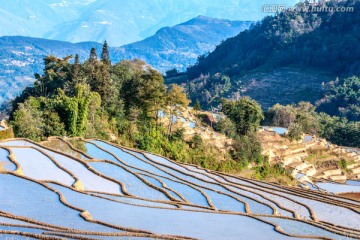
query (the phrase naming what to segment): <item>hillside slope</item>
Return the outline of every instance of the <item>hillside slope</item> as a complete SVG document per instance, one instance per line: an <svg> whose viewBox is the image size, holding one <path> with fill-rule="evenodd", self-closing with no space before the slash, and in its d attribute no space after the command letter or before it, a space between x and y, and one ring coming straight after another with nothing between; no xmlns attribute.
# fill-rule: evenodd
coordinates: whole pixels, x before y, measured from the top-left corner
<svg viewBox="0 0 360 240"><path fill-rule="evenodd" d="M190 68L187 72L187 77L198 85L208 86L202 89L195 86L193 93L201 100L204 105L216 104L217 100L222 96L247 95L254 97L252 93L246 93L246 89L253 79L261 83L261 79L255 78L242 79L246 75L266 73L270 69L276 69L288 67L300 74L306 72L310 69L313 73L311 77L294 80L293 83L286 81L287 73L267 75L286 85L293 84L293 89L285 87L286 91L281 90L273 93L282 103L289 103L300 100L310 100L314 98L285 98L286 93L297 92L297 83L307 84L310 88L314 83L318 84L317 89L321 89L321 83L326 82L338 76L360 75L360 49L358 43L360 31L359 18L360 2L356 1L326 2L327 6L334 6L353 7L353 12L300 12L290 11L282 12L272 17L267 17L248 31L244 31L235 37L228 39L207 56L199 59L198 63ZM218 88L209 83L217 73L230 76L232 87L225 93L216 92ZM325 72L330 76L324 78L313 70ZM272 101L261 100L260 102L266 106L273 104ZM321 95L321 91L316 91L314 95ZM261 96L265 99L269 94ZM206 80L208 84L201 84ZM272 85L266 86L271 89ZM254 98L258 100L262 98Z"/></svg>

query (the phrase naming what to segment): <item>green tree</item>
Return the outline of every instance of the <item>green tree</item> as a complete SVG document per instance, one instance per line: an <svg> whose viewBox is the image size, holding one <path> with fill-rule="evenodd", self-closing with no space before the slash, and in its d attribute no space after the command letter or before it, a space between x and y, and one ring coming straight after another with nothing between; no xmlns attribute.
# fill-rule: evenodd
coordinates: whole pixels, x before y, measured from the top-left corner
<svg viewBox="0 0 360 240"><path fill-rule="evenodd" d="M270 108L269 108L265 114L266 118L268 124L272 126L276 126L288 128L289 127L295 122L297 113L296 109L294 106L290 105L283 106L279 104L277 104Z"/></svg>
<svg viewBox="0 0 360 240"><path fill-rule="evenodd" d="M234 138L236 135L236 127L234 123L228 118L222 118L214 125L215 130L231 138Z"/></svg>
<svg viewBox="0 0 360 240"><path fill-rule="evenodd" d="M297 141L301 140L303 135L303 129L301 125L297 123L293 123L292 126L291 124L288 130L288 134L287 135L289 139Z"/></svg>
<svg viewBox="0 0 360 240"><path fill-rule="evenodd" d="M71 71L71 65L69 61L73 56L67 56L64 58L58 58L54 56L47 56L44 60L45 66L44 71L44 75L40 76L39 74L35 74L36 82L35 80L34 88L37 96L45 96L43 97L51 96L58 88L63 89L66 82L70 81L72 76Z"/></svg>
<svg viewBox="0 0 360 240"><path fill-rule="evenodd" d="M241 135L246 135L257 131L260 125L261 120L264 118L260 105L256 101L251 99L247 97L244 97L237 101L229 101L225 99L222 99L222 112L235 124L237 133Z"/></svg>
<svg viewBox="0 0 360 240"><path fill-rule="evenodd" d="M80 55L76 54L74 63L71 67L71 78L67 81L65 82L64 86L64 90L66 93L67 94L72 96L75 94L74 90L76 85L80 83L80 71L81 65L79 61L79 56Z"/></svg>
<svg viewBox="0 0 360 240"><path fill-rule="evenodd" d="M240 162L242 167L247 167L249 163L254 162L260 165L263 161L262 150L261 144L258 139L256 133L251 133L247 135L238 135L234 137L233 146L232 156L234 160Z"/></svg>
<svg viewBox="0 0 360 240"><path fill-rule="evenodd" d="M56 111L49 109L48 109L43 112L42 116L44 120L44 124L43 129L44 130L43 134L48 137L49 136L62 136L66 134L65 128L65 124L62 121L60 117Z"/></svg>
<svg viewBox="0 0 360 240"><path fill-rule="evenodd" d="M42 139L44 132L43 128L44 126L44 122L42 113L39 109L40 107L40 103L35 97L31 97L23 103L19 103L18 108L13 115L13 120L11 123L14 129L14 133L15 133L17 137L29 138L29 139L37 141Z"/></svg>
<svg viewBox="0 0 360 240"><path fill-rule="evenodd" d="M78 77L79 79L80 67L79 56L77 53L75 56L75 60L73 65L72 68L72 81L76 83L79 83Z"/></svg>
<svg viewBox="0 0 360 240"><path fill-rule="evenodd" d="M172 130L173 120L172 122L173 117L178 115L178 113L182 108L187 107L190 101L188 99L185 93L183 88L175 84L171 84L170 89L167 94L166 101L167 108L166 112L167 112L169 117L168 134L169 135L171 134Z"/></svg>
<svg viewBox="0 0 360 240"><path fill-rule="evenodd" d="M112 105L117 103L116 99L117 97L115 87L112 82L111 71L111 64L108 47L106 40L103 45L101 56L101 61L97 61L97 56L95 48L92 48L91 50L89 62L90 66L90 75L91 77L89 82L91 87L91 90L96 92L100 94L102 100L102 104L105 108L109 108L113 107Z"/></svg>
<svg viewBox="0 0 360 240"><path fill-rule="evenodd" d="M96 67L98 60L97 53L95 48L91 48L89 58L87 62L88 67L89 77L88 83L91 85L95 80L94 79L96 75Z"/></svg>
<svg viewBox="0 0 360 240"><path fill-rule="evenodd" d="M91 47L89 59L90 63L93 63L97 61L98 59L96 49L93 47L92 49Z"/></svg>
<svg viewBox="0 0 360 240"><path fill-rule="evenodd" d="M141 85L139 89L139 93L140 101L143 102L143 108L147 115L154 119L156 123L156 129L158 122L158 112L164 108L165 102L165 90L164 81L162 76L157 70L149 69L147 73L142 76L143 80Z"/></svg>
<svg viewBox="0 0 360 240"><path fill-rule="evenodd" d="M272 126L278 126L288 128L292 128L290 127L296 128L296 131L302 129L302 131L308 133L315 134L319 131L318 117L318 113L314 110L316 110L315 106L308 102L301 102L296 105L289 105L283 106L279 104L274 105L273 107L269 108L265 115L266 115L266 123Z"/></svg>
<svg viewBox="0 0 360 240"><path fill-rule="evenodd" d="M76 85L76 96L72 97L66 96L64 92L60 90L57 98L60 108L65 112L67 121L67 125L68 131L71 136L82 136L82 135L86 129L88 117L89 105L93 102L99 103L101 98L96 92L91 92L89 86L85 85Z"/></svg>
<svg viewBox="0 0 360 240"><path fill-rule="evenodd" d="M196 112L201 111L201 107L200 103L198 99L196 99L196 101L194 105L194 109Z"/></svg>
<svg viewBox="0 0 360 240"><path fill-rule="evenodd" d="M101 61L106 65L111 65L110 55L107 42L106 40L103 45L101 56Z"/></svg>

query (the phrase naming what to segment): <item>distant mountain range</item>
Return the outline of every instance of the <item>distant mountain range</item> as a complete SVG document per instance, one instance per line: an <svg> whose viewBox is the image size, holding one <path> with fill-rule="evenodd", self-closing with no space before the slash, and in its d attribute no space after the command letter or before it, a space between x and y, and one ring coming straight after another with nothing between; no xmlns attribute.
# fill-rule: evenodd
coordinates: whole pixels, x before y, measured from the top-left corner
<svg viewBox="0 0 360 240"><path fill-rule="evenodd" d="M201 59L186 72L186 76L177 76L167 79L167 82L174 82L186 84L190 83L189 89L192 100L198 99L205 106L209 107L218 105L221 98L237 98L241 96L249 96L260 102L264 109L277 103L286 104L301 101L307 101L314 102L322 97L323 91L323 84L333 80L337 77L346 77L354 75L360 75L360 47L359 43L360 35L360 0L337 1L333 0L325 3L328 8L333 7L353 10L348 12L324 11L314 12L292 11L291 10L267 17L249 30L245 31L234 37L228 39L207 56ZM301 3L299 7L311 7L311 3Z"/></svg>
<svg viewBox="0 0 360 240"><path fill-rule="evenodd" d="M110 47L111 61L116 62L122 59L127 59L140 58L144 60L155 68L163 72L174 67L184 71L187 66L195 63L198 56L214 49L221 41L234 36L249 27L252 22L246 21L232 21L199 16L184 23L171 27L166 27L157 31L155 35L141 41L121 47ZM90 49L95 46L99 55L103 44L93 42L71 43L67 42L25 37L0 37L0 102L13 98L27 86L33 82L34 73L42 73L43 67L43 58L47 55L54 55L59 57L63 57L67 55L73 55L77 53L82 61L88 58Z"/></svg>
<svg viewBox="0 0 360 240"><path fill-rule="evenodd" d="M263 3L273 4L282 3L291 6L300 0L264 0L260 1L248 0L232 0L225 2L221 0L150 0L142 1L124 0L118 1L110 0L2 0L0 6L0 36L27 36L73 42L73 43L87 41L102 42L106 39L110 46L120 46L142 40L153 35L158 30L163 27L179 24L199 15L204 15L209 17L236 20L259 20L268 14L261 11Z"/></svg>
<svg viewBox="0 0 360 240"><path fill-rule="evenodd" d="M115 48L112 56L116 59L127 58L125 59L140 58L157 69L163 72L172 68L176 68L181 71L186 69L186 67L195 63L199 55L209 52L214 50L215 46L227 38L232 37L249 28L252 22L248 21L233 21L199 16L184 23L171 27L166 27L162 28L154 35L141 41L130 44L119 48Z"/></svg>

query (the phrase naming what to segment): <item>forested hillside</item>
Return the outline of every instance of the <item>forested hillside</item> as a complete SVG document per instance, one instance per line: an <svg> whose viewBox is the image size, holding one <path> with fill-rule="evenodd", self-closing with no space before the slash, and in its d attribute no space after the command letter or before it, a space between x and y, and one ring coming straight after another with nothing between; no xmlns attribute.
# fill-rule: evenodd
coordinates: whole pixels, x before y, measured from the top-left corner
<svg viewBox="0 0 360 240"><path fill-rule="evenodd" d="M357 77L350 77L352 78L341 79L337 79L331 82L327 85L327 90L325 95L321 100L317 101L318 111L322 111L334 115L345 117L350 120L355 121L360 121L360 79Z"/></svg>
<svg viewBox="0 0 360 240"><path fill-rule="evenodd" d="M353 12L333 12L325 11L315 12L293 11L288 10L275 15L267 17L247 31L225 41L207 56L199 56L198 63L187 69L187 78L191 80L189 90L192 95L192 99L199 98L203 105L209 106L218 104L220 97L235 97L239 95L248 95L253 96L268 107L276 103L253 95L256 91L250 92L252 88L261 88L265 98L271 94L272 84L279 81L284 88L278 88L273 93L278 101L286 104L303 100L313 101L321 95L323 91L320 83L334 80L336 76L344 77L360 74L360 47L358 43L360 38L360 1L348 1L332 1L326 2L326 7L334 6L353 7ZM295 72L293 79L286 79L288 68L290 73ZM224 77L229 78L231 83L217 81ZM312 97L308 95L307 85L313 90ZM287 93L299 95L296 99L292 99ZM297 6L305 6L310 3L301 3ZM300 90L298 84L305 85Z"/></svg>

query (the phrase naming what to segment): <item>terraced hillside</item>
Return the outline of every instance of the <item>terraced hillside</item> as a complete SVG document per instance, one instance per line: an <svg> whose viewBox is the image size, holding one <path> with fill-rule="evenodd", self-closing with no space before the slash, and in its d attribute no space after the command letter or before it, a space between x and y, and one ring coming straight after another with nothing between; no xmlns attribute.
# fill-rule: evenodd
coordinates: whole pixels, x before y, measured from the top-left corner
<svg viewBox="0 0 360 240"><path fill-rule="evenodd" d="M296 142L290 142L286 137L282 136L288 130L285 128L274 128L270 129L265 127L264 130L260 130L260 137L263 148L263 154L269 157L270 162L275 163L279 163L291 172L303 188L334 193L347 193L351 192L360 193L360 149L352 148L338 146L318 137L304 134L303 140Z"/></svg>
<svg viewBox="0 0 360 240"><path fill-rule="evenodd" d="M5 238L28 238L51 239L67 238L80 239L112 239L122 237L135 238L133 237L164 239L265 239L311 238L316 239L360 239L360 202L333 195L297 188L286 187L206 170L190 165L179 164L163 157L118 146L111 143L95 140L50 138L49 141L38 144L25 139L13 139L0 142L0 157L4 166L0 173L0 237Z"/></svg>

